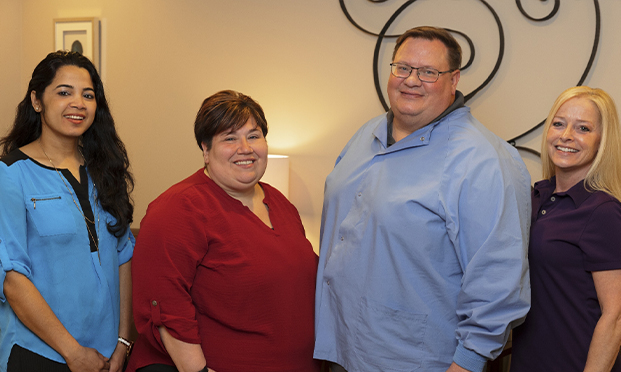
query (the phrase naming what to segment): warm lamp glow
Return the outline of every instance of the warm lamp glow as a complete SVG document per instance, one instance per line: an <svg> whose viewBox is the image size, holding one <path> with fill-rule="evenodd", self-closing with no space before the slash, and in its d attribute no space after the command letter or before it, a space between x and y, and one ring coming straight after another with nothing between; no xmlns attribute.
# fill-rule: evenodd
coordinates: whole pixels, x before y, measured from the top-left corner
<svg viewBox="0 0 621 372"><path fill-rule="evenodd" d="M284 155L268 155L268 164L265 172L261 180L279 190L284 196L288 198L289 186L289 157Z"/></svg>

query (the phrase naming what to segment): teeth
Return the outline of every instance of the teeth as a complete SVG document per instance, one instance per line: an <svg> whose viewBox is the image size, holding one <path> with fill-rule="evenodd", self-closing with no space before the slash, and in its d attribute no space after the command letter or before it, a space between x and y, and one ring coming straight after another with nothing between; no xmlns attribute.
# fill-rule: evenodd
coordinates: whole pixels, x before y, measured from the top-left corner
<svg viewBox="0 0 621 372"><path fill-rule="evenodd" d="M577 152L579 151L574 149L558 146L556 148L561 151L568 152Z"/></svg>
<svg viewBox="0 0 621 372"><path fill-rule="evenodd" d="M249 160L245 161L241 161L235 162L235 164L242 165L248 165L253 163L253 161Z"/></svg>
<svg viewBox="0 0 621 372"><path fill-rule="evenodd" d="M83 118L82 116L72 115L66 115L68 116L64 116L67 118L77 120L82 120Z"/></svg>

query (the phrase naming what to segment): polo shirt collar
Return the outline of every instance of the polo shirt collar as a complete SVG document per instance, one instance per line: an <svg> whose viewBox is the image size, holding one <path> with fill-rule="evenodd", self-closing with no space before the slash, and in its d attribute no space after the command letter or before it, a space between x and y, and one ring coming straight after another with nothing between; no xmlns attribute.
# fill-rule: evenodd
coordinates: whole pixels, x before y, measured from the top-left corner
<svg viewBox="0 0 621 372"><path fill-rule="evenodd" d="M560 196L569 196L572 200L577 208L593 194L586 189L584 179L564 192L555 193ZM534 184L534 196L542 199L546 199L553 195L556 184L556 178L553 177L549 180L543 180Z"/></svg>

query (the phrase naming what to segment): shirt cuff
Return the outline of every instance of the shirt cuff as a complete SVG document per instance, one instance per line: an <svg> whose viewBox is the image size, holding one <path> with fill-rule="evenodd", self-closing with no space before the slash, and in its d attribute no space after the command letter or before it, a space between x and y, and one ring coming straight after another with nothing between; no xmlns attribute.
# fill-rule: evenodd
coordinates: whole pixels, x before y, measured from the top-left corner
<svg viewBox="0 0 621 372"><path fill-rule="evenodd" d="M128 226L128 233L122 238L120 243L117 247L118 254L119 260L119 266L126 263L132 259L135 243L135 238L131 232Z"/></svg>
<svg viewBox="0 0 621 372"><path fill-rule="evenodd" d="M456 364L465 369L472 372L482 372L485 366L487 359L473 351L466 349L460 341L455 352L453 360Z"/></svg>
<svg viewBox="0 0 621 372"><path fill-rule="evenodd" d="M6 277L6 273L10 271L14 271L19 273L31 279L31 273L30 268L25 265L21 262L16 260L12 260L9 255L8 249L2 238L0 238L0 302L5 304L6 300L5 295L3 291L3 284Z"/></svg>

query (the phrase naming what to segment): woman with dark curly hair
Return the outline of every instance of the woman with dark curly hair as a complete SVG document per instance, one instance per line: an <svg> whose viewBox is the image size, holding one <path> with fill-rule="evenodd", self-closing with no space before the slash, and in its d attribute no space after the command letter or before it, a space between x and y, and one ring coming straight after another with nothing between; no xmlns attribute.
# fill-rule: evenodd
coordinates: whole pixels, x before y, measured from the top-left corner
<svg viewBox="0 0 621 372"><path fill-rule="evenodd" d="M15 121L8 135L0 140L0 273L0 371L121 371L130 345L129 338L131 319L131 262L134 240L128 227L132 220L133 206L129 195L134 185L125 148L118 136L104 93L102 82L93 64L79 53L58 51L50 54L35 67L25 98L18 105Z"/></svg>

